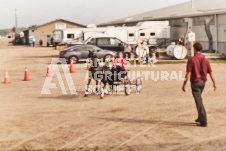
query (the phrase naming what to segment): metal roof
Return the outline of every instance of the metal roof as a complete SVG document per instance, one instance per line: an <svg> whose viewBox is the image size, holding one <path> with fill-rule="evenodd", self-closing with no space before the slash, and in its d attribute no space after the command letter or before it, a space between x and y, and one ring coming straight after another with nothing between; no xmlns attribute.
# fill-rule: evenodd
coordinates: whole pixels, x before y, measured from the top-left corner
<svg viewBox="0 0 226 151"><path fill-rule="evenodd" d="M36 28L47 25L52 23L57 22L59 21L68 23L79 26L83 27L87 27L84 25L80 24L66 20L62 19L56 19L56 20L43 24L36 27Z"/></svg>
<svg viewBox="0 0 226 151"><path fill-rule="evenodd" d="M161 20L171 19L176 18L186 17L197 16L202 16L216 14L226 13L226 0L195 0L195 8L192 8L190 0L189 2L187 2L183 3L167 7L155 10L142 13L124 18L109 22L101 24L100 23L101 26L105 25L109 25L120 24L137 22L142 21Z"/></svg>

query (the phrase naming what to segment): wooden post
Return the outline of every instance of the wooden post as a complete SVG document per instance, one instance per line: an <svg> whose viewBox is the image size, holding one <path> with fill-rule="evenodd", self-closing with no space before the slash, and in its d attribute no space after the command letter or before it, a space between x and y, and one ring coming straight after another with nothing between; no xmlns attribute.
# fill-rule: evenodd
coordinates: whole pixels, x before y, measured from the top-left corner
<svg viewBox="0 0 226 151"><path fill-rule="evenodd" d="M189 42L191 43L191 56L194 56L194 47L193 49L194 42L193 41Z"/></svg>
<svg viewBox="0 0 226 151"><path fill-rule="evenodd" d="M138 37L138 57L139 59L138 61L140 64L141 60L140 61L141 58L140 54L141 48L140 35L139 31L138 33L139 34Z"/></svg>
<svg viewBox="0 0 226 151"><path fill-rule="evenodd" d="M194 32L190 31L189 36L188 34L188 39L191 45L191 56L194 56L194 50L193 46L195 41L196 41L196 37Z"/></svg>

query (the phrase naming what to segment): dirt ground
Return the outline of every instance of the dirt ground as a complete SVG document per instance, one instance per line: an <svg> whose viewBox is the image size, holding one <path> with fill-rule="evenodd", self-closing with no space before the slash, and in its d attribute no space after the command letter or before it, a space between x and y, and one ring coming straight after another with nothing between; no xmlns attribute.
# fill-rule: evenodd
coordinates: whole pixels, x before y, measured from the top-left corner
<svg viewBox="0 0 226 151"><path fill-rule="evenodd" d="M208 119L208 128L203 128L197 127L194 121L197 117L197 113L189 85L185 94L181 89L183 82L175 80L161 81L162 80L154 81L149 76L149 80L143 81L143 88L141 94L136 94L134 88L129 96L118 94L105 95L104 99L100 101L99 96L92 94L87 98L83 97L86 83L85 76L87 71L84 67L84 63L76 64L74 67L76 72L71 74L73 79L77 94L71 94L65 79L64 74L61 69L61 74L66 88L67 94L62 94L59 83L55 75L51 82L56 83L57 87L50 89L51 94L41 94L45 79L47 65L51 62L51 59L58 56L58 51L55 51L51 48L32 48L24 46L0 46L0 73L3 82L5 67L9 72L10 84L6 84L0 83L0 150L127 150L141 151L172 150L178 151L185 150L192 150L196 151L207 150L211 151L216 150L226 150L226 88L225 84L226 78L226 64L211 64L215 74L218 87L216 92L213 91L211 80L209 78L203 94L204 103L206 108ZM160 71L177 72L181 71L185 76L185 68L186 64L160 64L156 68L150 67L129 67L130 71ZM27 66L31 81L23 81L24 70Z"/></svg>

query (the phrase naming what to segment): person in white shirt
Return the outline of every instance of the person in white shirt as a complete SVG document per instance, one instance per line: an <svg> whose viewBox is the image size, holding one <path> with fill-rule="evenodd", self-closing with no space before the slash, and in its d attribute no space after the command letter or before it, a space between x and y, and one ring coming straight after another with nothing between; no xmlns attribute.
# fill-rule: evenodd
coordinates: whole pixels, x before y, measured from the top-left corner
<svg viewBox="0 0 226 151"><path fill-rule="evenodd" d="M143 49L143 51L141 57L143 61L143 63L148 63L149 61L149 49L146 41L143 41L141 45L141 49Z"/></svg>
<svg viewBox="0 0 226 151"><path fill-rule="evenodd" d="M130 61L131 55L131 53L132 49L130 45L131 44L127 44L124 49L124 59L125 57L127 61L126 54L128 54L128 58Z"/></svg>
<svg viewBox="0 0 226 151"><path fill-rule="evenodd" d="M34 37L32 41L33 43L33 47L35 47L35 43L36 39Z"/></svg>

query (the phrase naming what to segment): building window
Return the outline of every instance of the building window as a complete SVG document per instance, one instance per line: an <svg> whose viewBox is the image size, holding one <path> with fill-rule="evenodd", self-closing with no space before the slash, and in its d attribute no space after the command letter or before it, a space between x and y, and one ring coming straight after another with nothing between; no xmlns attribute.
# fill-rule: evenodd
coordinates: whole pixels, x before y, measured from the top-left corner
<svg viewBox="0 0 226 151"><path fill-rule="evenodd" d="M145 36L145 33L140 33L140 36Z"/></svg>
<svg viewBox="0 0 226 151"><path fill-rule="evenodd" d="M59 23L55 24L55 29L66 29L66 24L64 23Z"/></svg>
<svg viewBox="0 0 226 151"><path fill-rule="evenodd" d="M150 32L150 36L155 36L155 33L153 31L151 34Z"/></svg>
<svg viewBox="0 0 226 151"><path fill-rule="evenodd" d="M74 34L67 34L67 38L72 38L73 39L74 38Z"/></svg>
<svg viewBox="0 0 226 151"><path fill-rule="evenodd" d="M129 37L134 37L134 34L133 33L129 33Z"/></svg>

